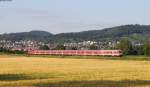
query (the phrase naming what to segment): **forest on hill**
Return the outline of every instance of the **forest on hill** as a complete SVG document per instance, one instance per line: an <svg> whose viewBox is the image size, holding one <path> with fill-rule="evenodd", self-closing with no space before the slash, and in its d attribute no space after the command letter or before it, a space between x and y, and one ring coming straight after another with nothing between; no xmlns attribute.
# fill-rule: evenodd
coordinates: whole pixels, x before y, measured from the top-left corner
<svg viewBox="0 0 150 87"><path fill-rule="evenodd" d="M57 34L53 34L49 32L43 31L35 31L25 32L15 33L1 34L0 37L1 40L9 40L13 41L28 40L32 40L46 42L55 42L59 43L68 42L72 42L89 41L105 41L120 40L122 38L127 38L131 40L145 40L150 38L150 25L121 25L123 26L119 26L110 28L101 29L97 30L93 30L80 32L64 33Z"/></svg>

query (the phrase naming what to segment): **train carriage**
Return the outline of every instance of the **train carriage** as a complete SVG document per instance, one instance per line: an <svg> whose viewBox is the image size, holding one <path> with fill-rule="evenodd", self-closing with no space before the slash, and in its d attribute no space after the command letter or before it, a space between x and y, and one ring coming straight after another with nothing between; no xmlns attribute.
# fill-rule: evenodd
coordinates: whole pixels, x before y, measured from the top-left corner
<svg viewBox="0 0 150 87"><path fill-rule="evenodd" d="M73 55L86 56L84 55L91 56L122 56L122 51L120 50L31 50L27 52L29 53L27 54L32 55Z"/></svg>

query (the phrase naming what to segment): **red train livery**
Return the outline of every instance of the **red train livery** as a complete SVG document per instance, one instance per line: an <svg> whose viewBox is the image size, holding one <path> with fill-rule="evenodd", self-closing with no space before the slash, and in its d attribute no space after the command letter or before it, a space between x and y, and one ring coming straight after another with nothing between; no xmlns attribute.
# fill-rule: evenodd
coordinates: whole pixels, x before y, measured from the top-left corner
<svg viewBox="0 0 150 87"><path fill-rule="evenodd" d="M75 55L82 56L122 56L122 51L120 50L31 50L27 52L29 53L27 54L32 55L72 55L77 56Z"/></svg>

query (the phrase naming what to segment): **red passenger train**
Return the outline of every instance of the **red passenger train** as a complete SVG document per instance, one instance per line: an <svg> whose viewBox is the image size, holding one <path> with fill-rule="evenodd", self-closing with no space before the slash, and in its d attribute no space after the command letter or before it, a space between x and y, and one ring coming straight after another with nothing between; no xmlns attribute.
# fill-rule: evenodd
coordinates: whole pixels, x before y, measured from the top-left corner
<svg viewBox="0 0 150 87"><path fill-rule="evenodd" d="M122 51L120 50L31 50L27 52L29 53L27 54L32 55L67 55L82 56L122 56Z"/></svg>

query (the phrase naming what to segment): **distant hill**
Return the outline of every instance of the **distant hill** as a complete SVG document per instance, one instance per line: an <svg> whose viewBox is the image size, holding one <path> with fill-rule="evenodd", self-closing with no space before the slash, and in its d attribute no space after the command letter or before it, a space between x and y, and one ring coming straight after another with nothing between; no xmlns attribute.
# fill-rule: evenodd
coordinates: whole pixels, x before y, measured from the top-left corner
<svg viewBox="0 0 150 87"><path fill-rule="evenodd" d="M111 28L107 28L100 30L85 31L81 32L73 33L66 33L58 34L54 36L55 39L53 40L61 41L59 40L64 41L76 41L91 40L99 41L104 40L118 40L125 37L130 39L133 40L131 39L137 40L141 40L150 38L150 26L148 25L125 25L123 26L119 26Z"/></svg>
<svg viewBox="0 0 150 87"><path fill-rule="evenodd" d="M0 35L0 39L13 40L34 40L43 41L60 42L75 42L89 40L99 41L104 40L118 40L125 37L130 39L133 40L140 40L149 39L150 37L150 25L122 25L124 26L119 26L110 28L106 28L101 30L95 30L79 32L66 33L54 34L48 32L42 31L34 31L28 32L16 33L4 34Z"/></svg>
<svg viewBox="0 0 150 87"><path fill-rule="evenodd" d="M47 39L50 39L48 38L54 35L50 33L45 31L29 31L31 32L27 32L15 33L4 34L0 35L0 39L3 40L1 39L14 41L25 40L30 40L43 41L45 42Z"/></svg>

